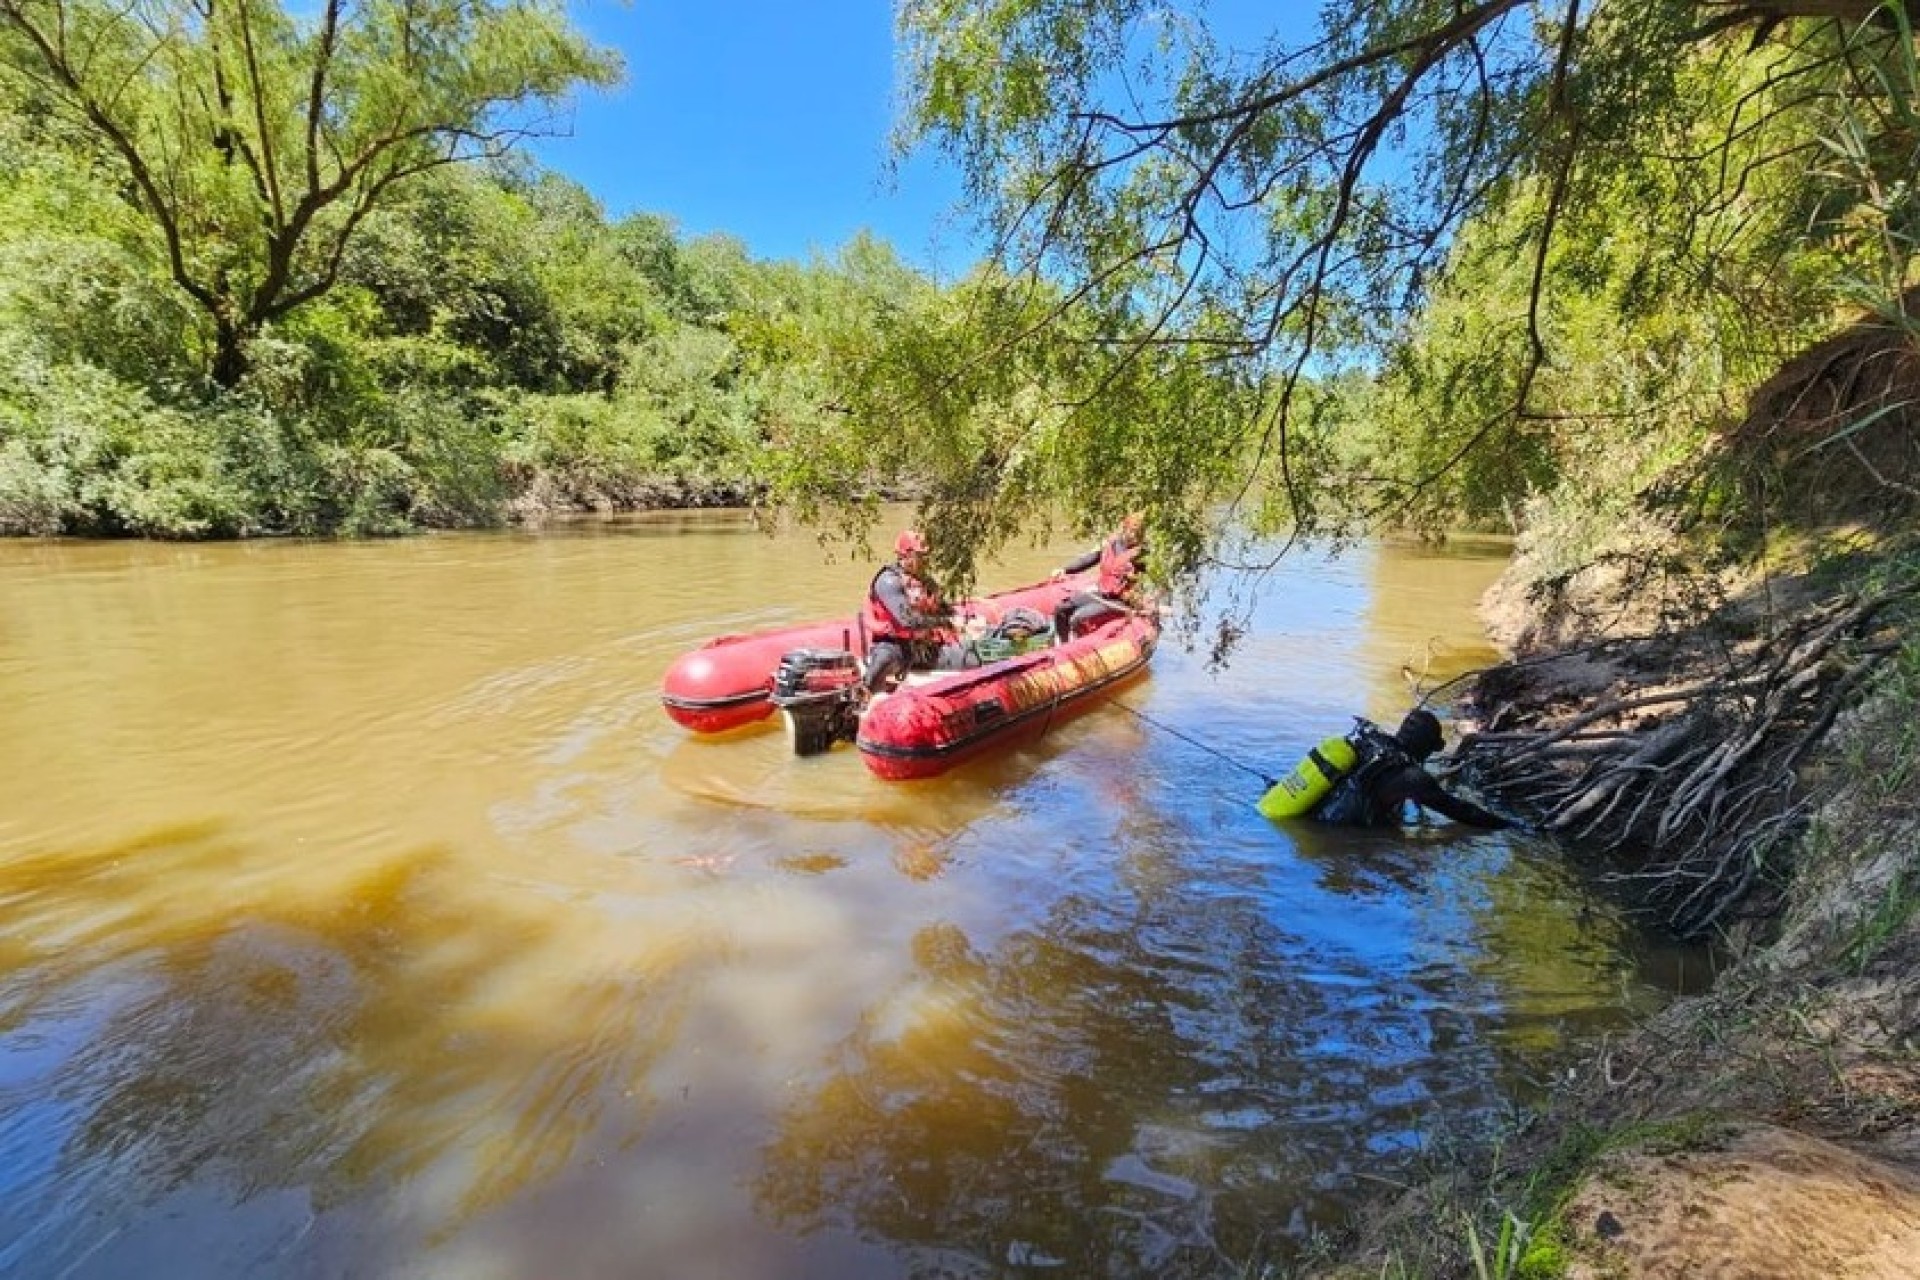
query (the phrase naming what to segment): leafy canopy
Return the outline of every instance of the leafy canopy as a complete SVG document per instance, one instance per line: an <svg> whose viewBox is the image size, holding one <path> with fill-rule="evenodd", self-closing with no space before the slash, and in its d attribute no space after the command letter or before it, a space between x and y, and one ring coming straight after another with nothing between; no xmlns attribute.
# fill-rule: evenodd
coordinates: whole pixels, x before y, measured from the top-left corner
<svg viewBox="0 0 1920 1280"><path fill-rule="evenodd" d="M208 371L221 386L233 386L246 371L246 344L264 328L333 288L356 230L403 183L440 166L503 154L524 138L551 128L553 112L578 85L611 82L619 63L569 26L559 5L546 0L330 0L297 15L274 0L0 0L0 75L26 92L35 108L79 127L118 170L124 193L162 246L172 280L198 307L210 331Z"/></svg>
<svg viewBox="0 0 1920 1280"><path fill-rule="evenodd" d="M1603 432L1622 406L1601 404L1591 380L1557 375L1581 359L1674 341L1672 317L1708 297L1752 299L1766 259L1792 279L1830 247L1862 192L1815 171L1824 130L1847 111L1883 144L1912 113L1890 68L1913 60L1903 8L1864 0L1556 0L1364 0L1326 7L1316 25L1237 49L1218 37L1204 10L1131 0L906 0L900 14L909 92L901 144L939 146L958 163L994 243L1001 289L1027 306L1021 324L976 332L969 358L1000 363L1015 344L1068 345L1098 369L1049 387L1052 447L1089 452L1103 465L1108 507L1173 501L1188 514L1219 498L1301 533L1341 532L1404 513L1442 477L1484 452L1513 448L1518 466L1485 463L1452 498L1485 515L1560 480L1578 451L1565 419ZM1787 346L1834 297L1831 270L1826 289L1773 290L1788 307L1687 334L1765 351ZM1210 377L1226 388L1196 417L1190 397L1135 392ZM1426 427L1441 387L1463 392L1439 436ZM976 471L1006 476L1005 449L972 459ZM1399 421L1408 437L1382 442L1381 422ZM1628 341L1592 303L1630 322ZM1911 148L1879 147L1890 171Z"/></svg>

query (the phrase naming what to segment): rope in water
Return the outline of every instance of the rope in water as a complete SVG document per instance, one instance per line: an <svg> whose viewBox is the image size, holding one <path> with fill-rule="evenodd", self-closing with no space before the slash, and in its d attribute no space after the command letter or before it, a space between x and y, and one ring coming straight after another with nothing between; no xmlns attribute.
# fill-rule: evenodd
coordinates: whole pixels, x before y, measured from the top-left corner
<svg viewBox="0 0 1920 1280"><path fill-rule="evenodd" d="M1269 787L1278 784L1276 778L1221 751L1200 740L1129 705L1117 698L1110 698L1109 702L1126 710L1143 721L1236 768L1257 776Z"/></svg>

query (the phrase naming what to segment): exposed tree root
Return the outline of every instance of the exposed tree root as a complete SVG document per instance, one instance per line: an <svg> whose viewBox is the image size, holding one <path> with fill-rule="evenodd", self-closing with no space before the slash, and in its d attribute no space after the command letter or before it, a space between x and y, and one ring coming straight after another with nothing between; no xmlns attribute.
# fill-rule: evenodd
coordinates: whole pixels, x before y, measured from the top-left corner
<svg viewBox="0 0 1920 1280"><path fill-rule="evenodd" d="M1751 913L1765 908L1751 901L1756 887L1771 883L1781 855L1799 834L1810 802L1798 770L1844 708L1856 701L1878 667L1900 646L1882 622L1891 605L1920 594L1920 574L1870 595L1851 594L1826 602L1766 635L1699 661L1683 683L1667 688L1632 687L1556 722L1546 710L1518 712L1508 703L1487 717L1487 732L1467 735L1454 754L1454 765L1479 789L1575 844L1629 857L1637 869L1618 873L1667 929L1684 938L1698 938L1727 923L1737 908ZM1500 696L1502 668L1481 680L1480 702Z"/></svg>

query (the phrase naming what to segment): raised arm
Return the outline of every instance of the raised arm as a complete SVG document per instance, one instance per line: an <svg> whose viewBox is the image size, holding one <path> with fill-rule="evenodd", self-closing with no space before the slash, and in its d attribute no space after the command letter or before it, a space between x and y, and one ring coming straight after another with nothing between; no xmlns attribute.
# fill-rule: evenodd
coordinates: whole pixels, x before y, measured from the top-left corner
<svg viewBox="0 0 1920 1280"><path fill-rule="evenodd" d="M1060 573L1066 575L1077 573L1093 567L1099 562L1101 554L1101 547L1095 547L1094 549L1074 558L1061 566Z"/></svg>

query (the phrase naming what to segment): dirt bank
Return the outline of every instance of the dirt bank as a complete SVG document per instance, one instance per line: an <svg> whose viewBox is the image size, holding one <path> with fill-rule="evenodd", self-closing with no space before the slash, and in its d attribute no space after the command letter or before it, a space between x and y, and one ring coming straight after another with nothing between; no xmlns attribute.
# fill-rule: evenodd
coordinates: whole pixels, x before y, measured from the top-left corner
<svg viewBox="0 0 1920 1280"><path fill-rule="evenodd" d="M1470 1167L1454 1167L1378 1213L1333 1267L1307 1271L1344 1276L1803 1277L1839 1280L1920 1276L1920 647L1920 558L1912 534L1920 505L1920 367L1909 334L1864 321L1784 368L1686 479L1732 497L1710 534L1649 504L1612 547L1569 570L1521 556L1486 602L1489 626L1512 660L1477 681L1457 765L1465 778L1560 837L1569 855L1602 868L1654 925L1723 942L1733 960L1708 994L1676 1004L1633 1034L1607 1043L1565 1081L1551 1107Z"/></svg>

